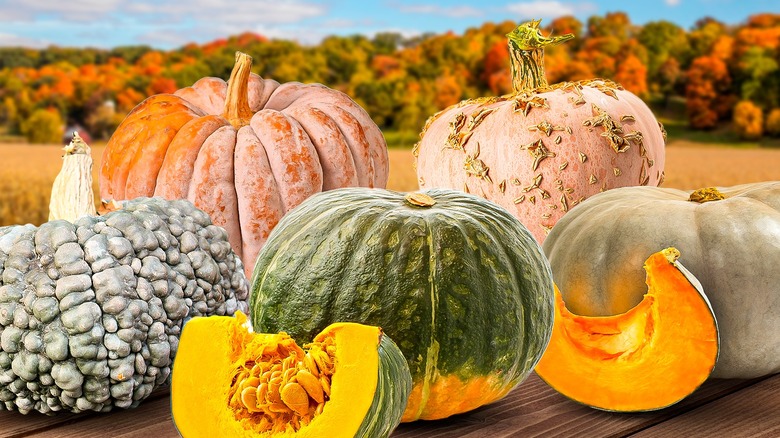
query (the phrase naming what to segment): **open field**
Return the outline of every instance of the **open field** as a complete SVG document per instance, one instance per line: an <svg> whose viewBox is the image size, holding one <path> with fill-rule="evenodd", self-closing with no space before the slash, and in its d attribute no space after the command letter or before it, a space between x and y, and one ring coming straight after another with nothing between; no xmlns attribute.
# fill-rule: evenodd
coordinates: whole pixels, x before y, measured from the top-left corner
<svg viewBox="0 0 780 438"><path fill-rule="evenodd" d="M687 141L675 141L667 145L667 158L665 187L688 188L692 189L708 186L728 186L741 183L772 180L780 180L780 149L711 147ZM52 146L17 144L0 144L0 221L0 225L27 223L39 224L47 220L50 188L61 165L61 146ZM417 188L411 149L390 149L390 177L388 188L400 191L411 191ZM94 146L93 150L95 183L94 188L97 196L97 175L103 150L103 146Z"/></svg>
<svg viewBox="0 0 780 438"><path fill-rule="evenodd" d="M669 142L666 150L667 156L664 187L691 189L709 186L729 186L742 183L775 180L780 180L780 149L751 148L751 149L703 146L698 143L683 141ZM417 189L416 176L412 166L413 158L411 151L399 149L390 149L390 179L388 187L395 190L408 191Z"/></svg>

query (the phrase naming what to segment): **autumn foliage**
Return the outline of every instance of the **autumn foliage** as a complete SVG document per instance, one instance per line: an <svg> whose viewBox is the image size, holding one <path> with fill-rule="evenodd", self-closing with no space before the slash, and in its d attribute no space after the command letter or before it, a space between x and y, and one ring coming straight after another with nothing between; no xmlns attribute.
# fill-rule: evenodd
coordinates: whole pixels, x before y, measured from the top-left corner
<svg viewBox="0 0 780 438"><path fill-rule="evenodd" d="M200 45L192 43L167 52L144 46L119 47L111 50L52 47L44 49L0 48L0 131L31 138L30 120L40 119L48 123L79 123L97 138L109 136L126 113L151 94L172 92L205 76L228 77L237 49L254 57L254 73L281 81L319 82L345 92L363 106L382 129L419 132L429 115L466 98L504 94L512 92L505 35L519 23L507 21L468 29L464 33L426 34L409 38L396 33L381 33L374 36L331 36L312 46L245 33ZM689 126L699 129L712 129L736 122L735 105L740 101L751 101L769 121L769 113L780 106L780 14L758 14L737 25L727 25L711 18L703 18L688 30L664 20L637 25L625 13L615 12L581 21L568 15L548 22L544 32L555 34L574 33L577 38L563 45L550 48L545 55L549 83L600 77L615 80L637 95L657 105L665 105L677 96L685 98Z"/></svg>
<svg viewBox="0 0 780 438"><path fill-rule="evenodd" d="M761 137L763 130L763 114L761 109L750 101L740 101L734 108L733 116L735 131L741 138L749 140L755 140Z"/></svg>

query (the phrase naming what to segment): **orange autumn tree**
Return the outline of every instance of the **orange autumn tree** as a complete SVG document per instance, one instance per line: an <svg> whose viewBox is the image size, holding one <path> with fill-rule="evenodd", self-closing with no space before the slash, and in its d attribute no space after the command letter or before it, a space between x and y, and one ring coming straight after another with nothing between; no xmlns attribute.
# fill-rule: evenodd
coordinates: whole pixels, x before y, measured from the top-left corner
<svg viewBox="0 0 780 438"><path fill-rule="evenodd" d="M686 108L690 124L693 128L702 129L711 129L715 127L720 119L727 115L733 99L730 89L731 85L731 77L725 62L715 56L702 56L694 60L686 75Z"/></svg>
<svg viewBox="0 0 780 438"><path fill-rule="evenodd" d="M757 140L763 135L763 111L751 101L745 100L740 102L734 107L733 120L736 133L743 139L748 140Z"/></svg>
<svg viewBox="0 0 780 438"><path fill-rule="evenodd" d="M637 56L630 54L618 65L615 77L615 81L622 85L626 89L639 96L643 96L647 94L648 90L647 83L647 69Z"/></svg>

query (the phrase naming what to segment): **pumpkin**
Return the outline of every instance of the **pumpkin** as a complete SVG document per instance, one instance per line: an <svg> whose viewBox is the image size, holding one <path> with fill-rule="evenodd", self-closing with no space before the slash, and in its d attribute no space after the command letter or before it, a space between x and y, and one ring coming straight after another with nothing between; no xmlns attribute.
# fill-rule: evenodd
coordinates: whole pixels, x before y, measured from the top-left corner
<svg viewBox="0 0 780 438"><path fill-rule="evenodd" d="M686 255L685 265L700 281L718 320L721 342L719 359L712 376L723 378L751 378L780 372L780 215L780 182L761 182L726 188L711 188L689 191L662 188L636 187L615 189L590 198L560 220L543 245L550 262L554 276L568 308L575 313L587 316L604 316L625 312L641 301L644 287L643 274L637 265L660 247L674 246Z"/></svg>
<svg viewBox="0 0 780 438"><path fill-rule="evenodd" d="M521 25L508 35L514 92L508 95L464 100L429 118L414 149L416 170L420 189L443 187L469 192L496 202L519 218L541 244L551 227L570 209L592 195L615 187L641 185L657 186L663 181L665 132L641 99L611 81L596 79L547 85L543 63L544 47L574 38L571 34L548 38L541 35L538 20Z"/></svg>
<svg viewBox="0 0 780 438"><path fill-rule="evenodd" d="M408 361L414 385L403 420L436 419L468 411L502 398L528 375L544 350L552 330L554 288L548 264L537 242L517 219L497 205L482 198L452 190L440 189L408 194L376 189L348 188L315 194L282 219L259 255L251 281L250 298L253 326L264 332L285 331L298 340L308 339L332 322L345 321L380 326L398 345Z"/></svg>
<svg viewBox="0 0 780 438"><path fill-rule="evenodd" d="M589 406L610 411L644 411L660 409L676 403L692 393L709 377L717 361L719 337L715 316L698 280L677 261L681 253L673 247L651 254L644 264L647 276L647 292L639 303L624 313L608 316L579 316L568 310L556 287L555 323L551 340L535 371L550 386L571 399Z"/></svg>
<svg viewBox="0 0 780 438"><path fill-rule="evenodd" d="M188 199L209 215L215 224L226 229L233 249L241 258L249 274L257 253L283 214L314 193L344 186L386 187L388 175L388 161L386 145L382 134L366 112L345 94L319 84L279 83L250 73L252 57L238 52L229 83L214 77L202 78L193 85L170 94L154 95L143 101L127 115L110 139L103 154L100 172L100 194L103 199L130 199L142 196L161 196L167 199Z"/></svg>
<svg viewBox="0 0 780 438"><path fill-rule="evenodd" d="M331 324L301 347L287 333L269 334L253 333L246 328L246 315L239 313L234 317L219 317L193 318L184 328L174 367L171 388L171 403L173 419L181 435L187 437L220 437L288 436L305 437L387 437L399 423L411 388L411 377L405 360L399 349L380 328L350 323Z"/></svg>
<svg viewBox="0 0 780 438"><path fill-rule="evenodd" d="M197 315L228 315L246 308L248 288L240 259L231 251L225 230L213 225L206 214L187 201L140 198L124 202L119 209L102 216L94 216L90 149L77 135L66 149L62 173L56 177L52 199L54 217L42 225L14 225L0 228L0 409L42 413L100 411L136 406L156 388L167 383L181 328L186 320ZM84 206L86 216L65 207ZM58 218L61 213L69 216L68 220Z"/></svg>

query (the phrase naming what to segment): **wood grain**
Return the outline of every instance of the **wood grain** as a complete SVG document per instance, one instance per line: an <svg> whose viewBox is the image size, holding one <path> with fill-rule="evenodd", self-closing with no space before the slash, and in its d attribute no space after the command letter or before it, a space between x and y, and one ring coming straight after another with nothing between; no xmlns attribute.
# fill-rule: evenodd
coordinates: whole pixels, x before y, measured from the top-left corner
<svg viewBox="0 0 780 438"><path fill-rule="evenodd" d="M427 438L462 437L474 438L488 436L497 438L515 436L531 437L538 436L597 436L601 437L625 436L661 423L696 408L755 384L762 380L716 380L708 381L692 395L670 408L646 413L613 413L593 409L571 401L554 391L533 373L529 378L502 400L469 413L435 421L422 421L401 425L391 437L396 438ZM722 421L729 422L733 420L728 416L723 416ZM780 376L775 376L775 380L780 380Z"/></svg>
<svg viewBox="0 0 780 438"><path fill-rule="evenodd" d="M681 437L712 437L716 436L731 437L756 437L773 438L780 437L780 374L773 378L767 379L740 391L729 395L660 424L641 431L631 437L642 438Z"/></svg>

